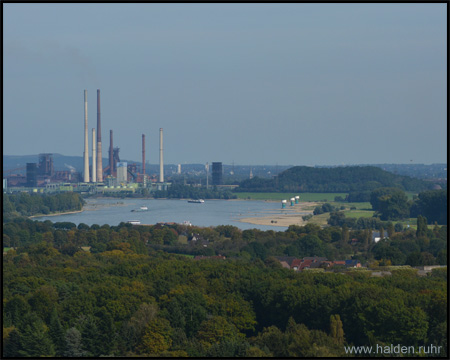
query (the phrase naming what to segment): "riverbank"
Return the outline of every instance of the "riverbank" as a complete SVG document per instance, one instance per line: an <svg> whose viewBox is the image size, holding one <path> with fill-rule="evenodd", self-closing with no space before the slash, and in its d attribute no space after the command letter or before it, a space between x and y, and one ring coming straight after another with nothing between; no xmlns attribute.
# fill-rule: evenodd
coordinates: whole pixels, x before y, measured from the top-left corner
<svg viewBox="0 0 450 360"><path fill-rule="evenodd" d="M81 210L76 211L60 212L48 214L38 214L27 217L29 218L45 217L56 216L70 214L83 213L81 212L86 211L83 209Z"/></svg>
<svg viewBox="0 0 450 360"><path fill-rule="evenodd" d="M307 223L302 217L306 215L312 214L314 209L319 203L313 202L306 202L297 204L292 207L288 205L285 209L282 209L278 212L274 212L270 215L263 216L242 218L237 221L247 223L258 225L272 226L283 227L287 227L291 225L297 225L301 226Z"/></svg>

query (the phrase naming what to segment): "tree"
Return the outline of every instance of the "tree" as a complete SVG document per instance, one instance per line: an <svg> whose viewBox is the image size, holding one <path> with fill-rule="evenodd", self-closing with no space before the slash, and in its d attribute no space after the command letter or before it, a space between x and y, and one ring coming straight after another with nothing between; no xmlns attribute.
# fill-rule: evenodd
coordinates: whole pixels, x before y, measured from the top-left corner
<svg viewBox="0 0 450 360"><path fill-rule="evenodd" d="M387 195L391 195L394 193L399 190L399 189L391 187L383 187L373 190L370 194L370 202L374 211L380 211L380 198Z"/></svg>
<svg viewBox="0 0 450 360"><path fill-rule="evenodd" d="M427 219L424 217L420 215L418 215L417 220L417 227L416 236L419 237L423 237L427 236L428 229L427 224Z"/></svg>
<svg viewBox="0 0 450 360"><path fill-rule="evenodd" d="M203 321L197 334L197 336L201 343L207 348L214 344L218 344L223 341L228 340L236 340L243 337L243 334L240 333L234 325L229 323L224 317L220 316L215 316L210 319Z"/></svg>
<svg viewBox="0 0 450 360"><path fill-rule="evenodd" d="M331 336L335 342L337 344L341 345L345 342L344 337L343 325L339 315L331 315L330 318L330 332Z"/></svg>
<svg viewBox="0 0 450 360"><path fill-rule="evenodd" d="M136 344L140 342L146 328L150 321L154 320L158 311L158 307L154 304L142 303L137 310L130 319L130 320L125 323L122 330L122 336L126 341L126 347L129 349L135 349Z"/></svg>
<svg viewBox="0 0 450 360"><path fill-rule="evenodd" d="M49 334L55 346L55 352L57 356L62 356L64 352L65 348L65 333L60 321L56 308L54 307L50 315L49 326Z"/></svg>
<svg viewBox="0 0 450 360"><path fill-rule="evenodd" d="M3 356L6 358L13 357L17 357L21 356L19 352L21 348L21 337L18 331L14 328L9 334L9 335L5 340L4 338L3 349Z"/></svg>
<svg viewBox="0 0 450 360"><path fill-rule="evenodd" d="M21 348L18 352L21 356L30 357L53 356L55 355L54 345L49 335L48 328L42 321L34 321L30 324L27 324L24 329L21 333Z"/></svg>
<svg viewBox="0 0 450 360"><path fill-rule="evenodd" d="M349 231L347 225L344 224L342 228L342 243L343 245L348 244L349 240Z"/></svg>
<svg viewBox="0 0 450 360"><path fill-rule="evenodd" d="M390 238L392 238L392 236L393 236L395 232L395 228L393 224L390 222L387 227L387 231L389 239Z"/></svg>
<svg viewBox="0 0 450 360"><path fill-rule="evenodd" d="M378 211L381 220L399 220L404 219L409 217L410 209L410 204L407 197L405 193L400 190L397 190L389 195L385 195L378 198Z"/></svg>
<svg viewBox="0 0 450 360"><path fill-rule="evenodd" d="M273 325L267 328L264 328L262 332L258 334L255 340L256 344L260 347L266 346L273 355L275 357L286 357L290 356L288 348L288 337L277 327Z"/></svg>
<svg viewBox="0 0 450 360"><path fill-rule="evenodd" d="M68 329L65 336L65 347L64 356L67 357L80 357L87 356L87 353L82 349L81 334L80 332L77 328L73 327L69 329Z"/></svg>
<svg viewBox="0 0 450 360"><path fill-rule="evenodd" d="M419 194L417 199L415 200L411 209L411 215L413 216L422 215L426 217L431 224L435 222L442 225L447 225L447 189L442 190L437 190L425 191Z"/></svg>
<svg viewBox="0 0 450 360"><path fill-rule="evenodd" d="M141 352L145 354L158 354L169 349L172 345L172 341L171 337L173 331L170 325L169 321L163 318L158 317L153 320L149 322L146 328L144 335L142 339Z"/></svg>

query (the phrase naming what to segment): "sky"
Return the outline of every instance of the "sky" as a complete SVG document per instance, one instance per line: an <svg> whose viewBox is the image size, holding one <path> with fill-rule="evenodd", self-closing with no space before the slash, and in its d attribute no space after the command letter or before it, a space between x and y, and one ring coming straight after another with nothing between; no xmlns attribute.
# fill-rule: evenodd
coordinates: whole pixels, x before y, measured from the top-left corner
<svg viewBox="0 0 450 360"><path fill-rule="evenodd" d="M338 165L390 163L447 163L447 4L76 4L3 4L3 155L28 155L48 152L82 157L84 148L84 90L88 90L89 147L91 152L92 128L96 126L96 92L101 89L101 106L103 157L108 157L110 128L114 133L114 146L120 147L120 159L140 161L142 133L146 135L146 160L153 164L159 162L159 129L164 128L164 161L171 164L220 162L247 165Z"/></svg>

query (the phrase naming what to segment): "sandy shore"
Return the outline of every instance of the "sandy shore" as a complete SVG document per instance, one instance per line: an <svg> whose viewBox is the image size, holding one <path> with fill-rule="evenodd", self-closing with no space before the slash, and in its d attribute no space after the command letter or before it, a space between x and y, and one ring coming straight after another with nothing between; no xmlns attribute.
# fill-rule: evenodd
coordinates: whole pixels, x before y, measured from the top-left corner
<svg viewBox="0 0 450 360"><path fill-rule="evenodd" d="M44 217L56 216L69 214L80 213L84 211L84 209L82 210L77 211L63 212L48 214L41 214L30 216L29 217L29 218Z"/></svg>
<svg viewBox="0 0 450 360"><path fill-rule="evenodd" d="M238 221L258 225L265 225L272 226L287 227L291 225L303 225L307 223L301 218L304 216L313 213L314 208L319 203L313 202L305 202L304 203L300 203L291 207L288 203L285 209L281 209L278 211L274 212L270 215L265 215L261 212L262 216L254 217L250 217L238 219Z"/></svg>

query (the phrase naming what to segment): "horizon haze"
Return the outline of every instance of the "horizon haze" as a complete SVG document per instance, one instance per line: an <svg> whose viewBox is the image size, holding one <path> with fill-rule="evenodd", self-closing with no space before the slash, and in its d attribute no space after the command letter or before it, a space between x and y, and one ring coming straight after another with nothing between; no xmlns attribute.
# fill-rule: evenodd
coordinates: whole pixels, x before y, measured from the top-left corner
<svg viewBox="0 0 450 360"><path fill-rule="evenodd" d="M101 89L103 158L108 156L110 128L114 131L114 146L119 146L122 159L141 159L141 135L146 134L146 160L157 164L159 156L159 128L164 128L164 159L167 164L219 162L252 165L275 164L283 165L426 164L447 162L447 4L72 4L21 4L3 3L3 49L4 53L3 112L3 154L16 155L47 153L82 156L84 145L84 117L83 90L88 89L89 149L91 153L91 131L96 125L96 90Z"/></svg>

